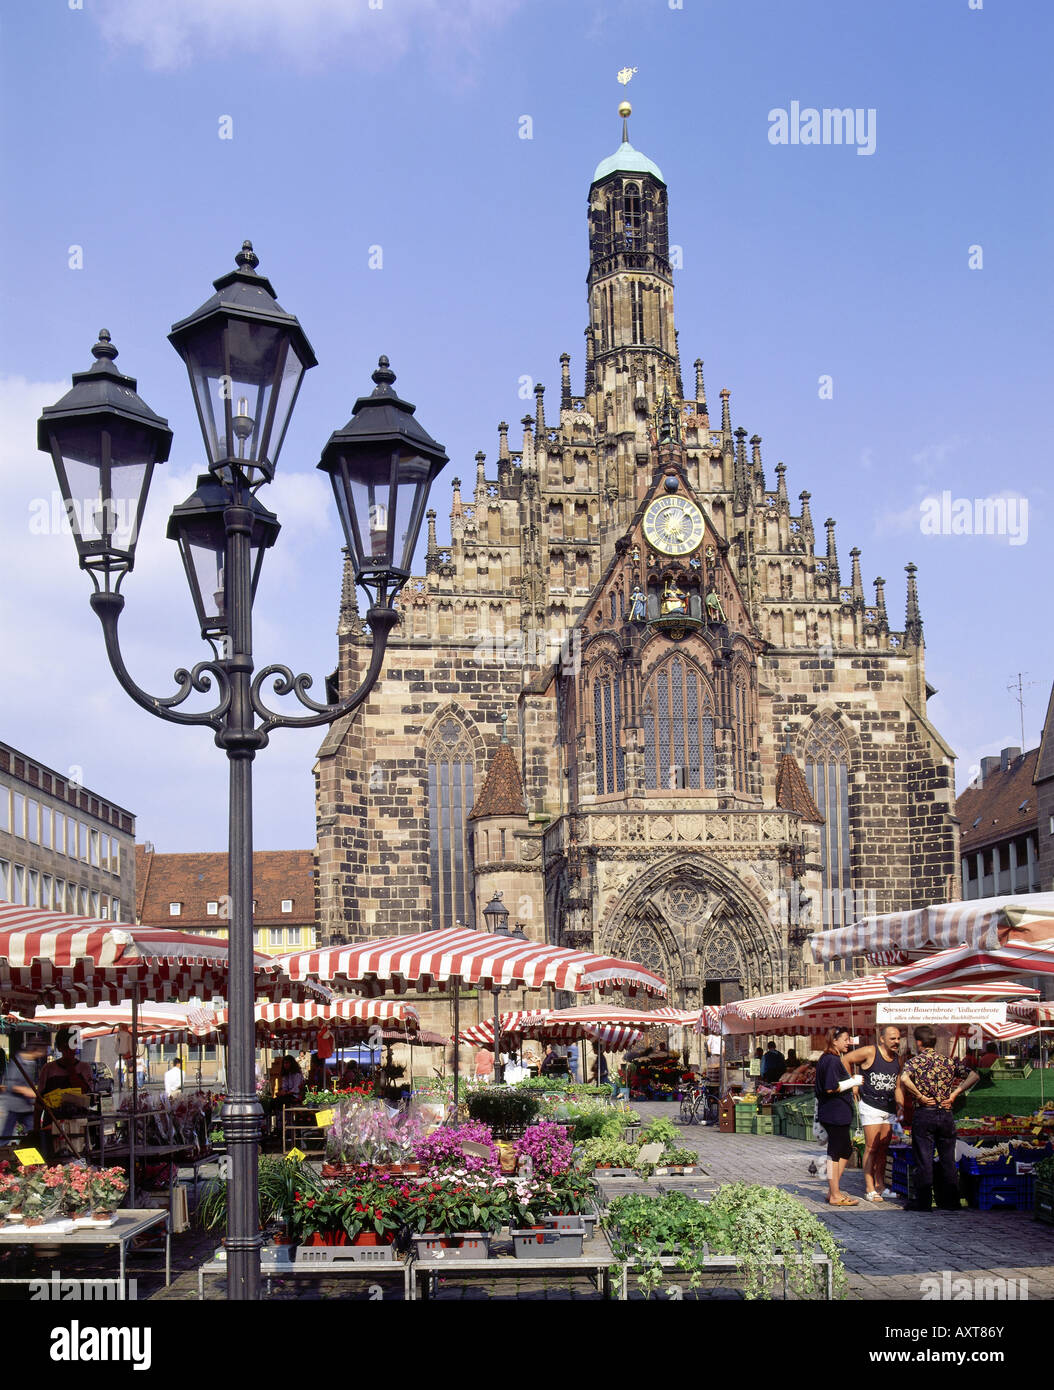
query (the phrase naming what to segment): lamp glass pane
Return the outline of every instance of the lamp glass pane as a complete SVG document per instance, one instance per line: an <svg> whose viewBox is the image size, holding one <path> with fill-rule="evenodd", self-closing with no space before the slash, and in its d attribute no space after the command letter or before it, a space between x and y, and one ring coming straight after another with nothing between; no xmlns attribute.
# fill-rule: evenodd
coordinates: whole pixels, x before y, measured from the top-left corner
<svg viewBox="0 0 1054 1390"><path fill-rule="evenodd" d="M419 532L430 479L430 466L427 460L415 454L401 456L397 470L396 516L393 537L393 567L408 573L412 566L414 550Z"/></svg>
<svg viewBox="0 0 1054 1390"><path fill-rule="evenodd" d="M225 619L224 552L211 545L191 540L187 545L196 589L195 599L203 625L224 625Z"/></svg>

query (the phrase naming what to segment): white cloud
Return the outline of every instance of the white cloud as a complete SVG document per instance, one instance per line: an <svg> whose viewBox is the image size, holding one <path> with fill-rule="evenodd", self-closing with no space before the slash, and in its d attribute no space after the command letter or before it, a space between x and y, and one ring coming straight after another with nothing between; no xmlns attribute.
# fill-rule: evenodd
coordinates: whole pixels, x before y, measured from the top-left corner
<svg viewBox="0 0 1054 1390"><path fill-rule="evenodd" d="M104 36L114 45L141 49L149 68L170 69L188 66L194 59L220 57L232 62L239 54L260 53L310 68L351 60L372 64L398 60L415 40L423 40L429 50L458 51L465 56L476 56L483 33L507 20L523 0L167 0L103 0L97 13Z"/></svg>

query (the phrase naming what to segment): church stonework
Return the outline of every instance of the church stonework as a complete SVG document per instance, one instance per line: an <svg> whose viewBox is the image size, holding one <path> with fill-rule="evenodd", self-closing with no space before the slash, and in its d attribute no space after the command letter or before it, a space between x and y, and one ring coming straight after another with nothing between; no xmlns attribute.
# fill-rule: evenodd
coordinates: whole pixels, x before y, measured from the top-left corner
<svg viewBox="0 0 1054 1390"><path fill-rule="evenodd" d="M429 511L425 573L406 584L381 679L364 707L329 731L317 763L319 939L331 943L482 921L482 909L496 890L529 936L643 960L667 977L671 1002L687 1006L787 988L816 976L800 950L809 929L958 896L958 825L954 815L953 754L928 720L923 633L914 565L908 565L905 625L890 627L883 578L865 595L858 549L843 575L831 518L818 537L807 490L792 504L783 462L769 486L759 436L734 425L730 393L723 389L712 420L700 359L686 392L674 320L665 181L656 165L627 142L598 166L589 191L589 306L582 395L572 394L570 354L563 353L558 407L539 384L516 449L502 421L494 467L478 452L471 490L454 478L449 542L440 543ZM342 694L357 685L370 654L348 573L340 609L338 683Z"/></svg>

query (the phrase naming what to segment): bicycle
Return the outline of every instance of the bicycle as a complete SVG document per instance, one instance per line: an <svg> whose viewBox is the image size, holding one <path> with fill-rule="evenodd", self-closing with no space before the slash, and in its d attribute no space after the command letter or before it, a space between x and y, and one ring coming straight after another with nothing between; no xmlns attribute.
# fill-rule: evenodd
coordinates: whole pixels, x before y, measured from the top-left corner
<svg viewBox="0 0 1054 1390"><path fill-rule="evenodd" d="M710 1125L719 1123L719 1107L716 1089L703 1085L692 1086L682 1098L680 1106L680 1121L687 1125L696 1124L701 1122Z"/></svg>

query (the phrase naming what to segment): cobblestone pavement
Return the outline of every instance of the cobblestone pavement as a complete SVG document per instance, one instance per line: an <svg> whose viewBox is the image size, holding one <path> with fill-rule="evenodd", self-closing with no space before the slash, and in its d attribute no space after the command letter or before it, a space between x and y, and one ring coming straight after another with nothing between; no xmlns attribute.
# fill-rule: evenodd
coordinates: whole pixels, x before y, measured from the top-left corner
<svg viewBox="0 0 1054 1390"><path fill-rule="evenodd" d="M683 1127L683 1145L695 1150L706 1173L689 1178L653 1178L647 1182L611 1180L602 1189L608 1198L623 1192L677 1187L704 1197L720 1183L739 1180L777 1185L799 1198L821 1217L844 1247L851 1298L866 1300L920 1300L927 1293L944 1300L954 1293L948 1281L964 1278L1018 1280L1010 1288L1031 1300L1054 1299L1054 1228L1034 1222L1030 1214L1004 1210L922 1214L905 1211L900 1199L833 1210L825 1203L824 1158L819 1145L776 1137L728 1134L701 1125ZM588 1277L459 1278L452 1270L433 1293L437 1300L599 1300L602 1296ZM210 1256L217 1240L193 1231L173 1239L173 1285L167 1289L144 1271L140 1295L160 1300L197 1300L197 1266ZM274 1282L270 1299L396 1301L403 1297L399 1282L388 1278L368 1281ZM716 1274L704 1297L739 1298L728 1275ZM639 1103L633 1106L645 1119L660 1116L676 1120L675 1105ZM863 1173L849 1170L841 1185L850 1196L863 1197ZM209 1279L206 1292L211 1300L224 1296L223 1281ZM807 1169L814 1160L820 1172L812 1176Z"/></svg>

